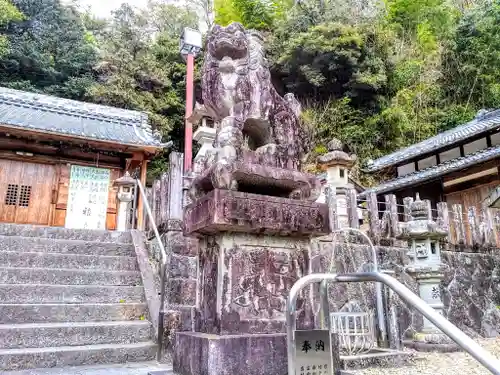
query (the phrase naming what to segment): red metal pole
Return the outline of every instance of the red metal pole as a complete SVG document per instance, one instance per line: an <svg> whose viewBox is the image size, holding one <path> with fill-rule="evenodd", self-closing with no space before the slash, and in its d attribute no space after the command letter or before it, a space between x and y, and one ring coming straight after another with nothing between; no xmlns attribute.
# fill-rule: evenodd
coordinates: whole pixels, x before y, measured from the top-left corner
<svg viewBox="0 0 500 375"><path fill-rule="evenodd" d="M187 54L187 63L186 86L186 96L185 119L185 136L184 159L184 173L190 172L192 167L192 140L193 136L192 125L188 120L192 113L193 108L194 84L194 54Z"/></svg>

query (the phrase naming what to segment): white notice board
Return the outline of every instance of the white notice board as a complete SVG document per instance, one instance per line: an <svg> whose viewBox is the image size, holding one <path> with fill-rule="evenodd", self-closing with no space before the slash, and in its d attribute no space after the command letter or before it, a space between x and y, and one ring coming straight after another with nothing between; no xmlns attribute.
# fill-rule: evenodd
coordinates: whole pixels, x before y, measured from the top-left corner
<svg viewBox="0 0 500 375"><path fill-rule="evenodd" d="M294 330L296 352L295 350L295 375L333 375L333 362L331 348L331 335L329 330Z"/></svg>
<svg viewBox="0 0 500 375"><path fill-rule="evenodd" d="M66 218L65 223L65 228L78 229L106 229L106 218L110 177L110 171L107 169L72 165L71 169Z"/></svg>

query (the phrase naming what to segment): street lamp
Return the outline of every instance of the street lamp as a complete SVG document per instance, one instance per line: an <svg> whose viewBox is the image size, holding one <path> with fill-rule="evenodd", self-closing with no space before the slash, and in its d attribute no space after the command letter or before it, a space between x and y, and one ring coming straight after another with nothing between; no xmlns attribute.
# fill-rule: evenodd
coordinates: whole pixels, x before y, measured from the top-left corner
<svg viewBox="0 0 500 375"><path fill-rule="evenodd" d="M180 44L180 52L187 64L186 83L186 96L185 119L185 136L184 159L184 173L186 174L191 171L192 165L192 140L193 136L192 125L189 120L193 110L194 82L194 61L196 56L201 52L202 46L202 34L197 30L186 27L181 35Z"/></svg>

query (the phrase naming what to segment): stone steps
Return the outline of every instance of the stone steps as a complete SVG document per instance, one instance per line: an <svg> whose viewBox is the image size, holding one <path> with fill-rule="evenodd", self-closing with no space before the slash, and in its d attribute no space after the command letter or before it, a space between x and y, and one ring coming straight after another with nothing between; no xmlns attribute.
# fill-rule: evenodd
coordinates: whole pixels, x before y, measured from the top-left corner
<svg viewBox="0 0 500 375"><path fill-rule="evenodd" d="M138 320L142 318L148 318L148 311L146 303L95 303L73 304L64 304L0 304L0 324L46 323L51 322L85 322L108 321Z"/></svg>
<svg viewBox="0 0 500 375"><path fill-rule="evenodd" d="M80 230L19 225L0 224L0 371L53 367L78 366L153 360L156 353L156 345L151 341L152 331L144 290L130 233Z"/></svg>
<svg viewBox="0 0 500 375"><path fill-rule="evenodd" d="M6 267L0 267L0 284L51 284L74 285L97 285L134 286L142 284L140 272L136 271L113 271L89 269L69 269L47 268L28 268Z"/></svg>
<svg viewBox="0 0 500 375"><path fill-rule="evenodd" d="M47 253L23 252L22 253L10 251L0 251L0 265L7 267L32 268L52 268L75 269L83 269L120 270L137 271L138 269L136 258L131 256L107 256L85 255L69 254Z"/></svg>
<svg viewBox="0 0 500 375"><path fill-rule="evenodd" d="M31 252L68 254L91 255L135 256L133 245L126 243L104 242L50 238L25 237L0 235L0 249L21 253L26 251Z"/></svg>
<svg viewBox="0 0 500 375"><path fill-rule="evenodd" d="M41 368L90 365L96 364L119 363L145 361L151 360L155 357L156 351L156 344L150 341L128 344L108 344L73 346L34 348L12 349L0 349L0 369L7 370L13 370L35 368Z"/></svg>
<svg viewBox="0 0 500 375"><path fill-rule="evenodd" d="M145 302L144 290L142 286L124 286L90 285L60 285L38 284L0 284L0 303L12 303L16 304L21 303L118 303Z"/></svg>
<svg viewBox="0 0 500 375"><path fill-rule="evenodd" d="M100 230L69 229L65 228L27 225L10 224L0 223L0 235L5 236L28 237L77 240L97 242L106 242L131 244L131 236L129 232L123 232Z"/></svg>
<svg viewBox="0 0 500 375"><path fill-rule="evenodd" d="M0 346L4 349L12 349L38 347L88 345L92 345L118 343L123 344L143 342L149 340L151 335L151 327L149 321L137 321L92 322L41 323L21 324L8 324L0 325Z"/></svg>

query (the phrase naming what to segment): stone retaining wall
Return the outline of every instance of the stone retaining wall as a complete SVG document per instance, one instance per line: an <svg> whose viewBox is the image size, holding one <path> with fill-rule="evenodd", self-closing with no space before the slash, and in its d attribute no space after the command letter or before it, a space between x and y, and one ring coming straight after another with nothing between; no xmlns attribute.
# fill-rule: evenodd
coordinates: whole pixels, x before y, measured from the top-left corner
<svg viewBox="0 0 500 375"><path fill-rule="evenodd" d="M471 336L495 337L499 335L500 329L500 254L469 253L444 251L442 255L442 260L449 268L441 285L441 292L445 306L445 314L450 321ZM330 291L330 301L337 311L343 310L374 309L375 305L374 283L352 284L335 284ZM336 246L335 263L336 272L340 273L362 271L370 271L372 260L371 252L368 246L343 243ZM413 291L417 292L415 280L403 270L409 262L406 248L377 246L380 269L394 271L397 278ZM330 267L333 244L328 238L322 238L316 242L311 255L312 272L321 272L328 271ZM397 298L400 329L401 334L406 333L418 324L422 318L420 314L409 308Z"/></svg>

